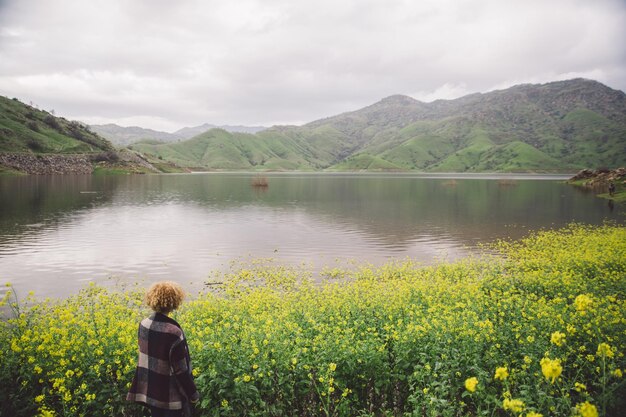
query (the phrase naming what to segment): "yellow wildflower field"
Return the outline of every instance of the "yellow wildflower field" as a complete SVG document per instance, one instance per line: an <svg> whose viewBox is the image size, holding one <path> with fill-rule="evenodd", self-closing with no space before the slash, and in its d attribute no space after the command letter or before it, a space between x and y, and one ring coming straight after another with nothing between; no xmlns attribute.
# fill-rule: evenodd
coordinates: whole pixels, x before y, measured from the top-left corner
<svg viewBox="0 0 626 417"><path fill-rule="evenodd" d="M275 266L240 267L225 274L220 289L192 296L174 316L186 331L201 399L195 412L202 416L598 416L622 414L625 408L626 330L626 228L614 225L595 227L573 225L562 230L538 232L521 241L499 243L495 249L499 254L424 267L409 261L391 263L379 268L363 267L355 271L329 271L321 284L300 270ZM148 312L141 302L143 292L138 288L113 291L94 285L67 299L18 305L10 292L3 303L14 315L0 324L1 416L141 416L143 410L123 400L135 367L137 324Z"/></svg>

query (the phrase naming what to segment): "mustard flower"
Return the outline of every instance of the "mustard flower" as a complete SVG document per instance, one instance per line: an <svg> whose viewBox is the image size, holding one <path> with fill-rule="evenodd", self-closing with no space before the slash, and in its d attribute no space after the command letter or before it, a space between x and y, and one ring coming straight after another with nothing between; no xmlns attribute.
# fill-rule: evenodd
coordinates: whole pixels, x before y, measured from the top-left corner
<svg viewBox="0 0 626 417"><path fill-rule="evenodd" d="M565 334L558 331L552 333L550 341L555 345L561 347L565 342L566 337Z"/></svg>
<svg viewBox="0 0 626 417"><path fill-rule="evenodd" d="M575 307L577 311L584 312L592 307L593 303L593 299L587 295L583 294L576 296L574 303Z"/></svg>
<svg viewBox="0 0 626 417"><path fill-rule="evenodd" d="M45 408L47 407L43 407L39 409L40 414L38 414L42 417L54 417L55 415L55 414L52 410Z"/></svg>
<svg viewBox="0 0 626 417"><path fill-rule="evenodd" d="M471 377L465 380L465 388L470 392L475 392L478 384L478 379L475 377Z"/></svg>
<svg viewBox="0 0 626 417"><path fill-rule="evenodd" d="M596 354L597 356L602 357L612 358L614 355L614 353L611 347L611 346L606 343L600 343L598 346Z"/></svg>
<svg viewBox="0 0 626 417"><path fill-rule="evenodd" d="M508 410L517 413L521 413L524 409L525 405L523 401L519 399L513 399L505 398L503 401L503 406L504 410Z"/></svg>
<svg viewBox="0 0 626 417"><path fill-rule="evenodd" d="M497 379L501 380L503 381L507 379L509 375L509 373L506 367L498 367L495 372L495 374L494 378Z"/></svg>
<svg viewBox="0 0 626 417"><path fill-rule="evenodd" d="M530 412L526 414L526 417L543 417L543 415L539 413L535 412Z"/></svg>
<svg viewBox="0 0 626 417"><path fill-rule="evenodd" d="M577 404L576 407L577 412L579 416L586 417L598 417L599 415L596 407L592 404L590 404L587 400L586 402Z"/></svg>
<svg viewBox="0 0 626 417"><path fill-rule="evenodd" d="M544 357L540 362L541 368L542 368L542 372L545 378L551 380L552 385L557 377L561 376L562 371L562 367L559 359L552 360Z"/></svg>

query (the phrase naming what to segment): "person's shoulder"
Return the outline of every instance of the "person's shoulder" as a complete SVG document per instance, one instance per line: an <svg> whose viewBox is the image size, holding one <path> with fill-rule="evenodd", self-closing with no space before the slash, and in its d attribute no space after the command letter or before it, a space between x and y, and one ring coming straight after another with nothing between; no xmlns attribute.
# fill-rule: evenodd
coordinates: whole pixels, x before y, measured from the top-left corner
<svg viewBox="0 0 626 417"><path fill-rule="evenodd" d="M141 325L142 326L150 330L159 332L164 333L168 333L180 337L183 333L181 328L176 321L165 315L160 313L156 313L142 320Z"/></svg>

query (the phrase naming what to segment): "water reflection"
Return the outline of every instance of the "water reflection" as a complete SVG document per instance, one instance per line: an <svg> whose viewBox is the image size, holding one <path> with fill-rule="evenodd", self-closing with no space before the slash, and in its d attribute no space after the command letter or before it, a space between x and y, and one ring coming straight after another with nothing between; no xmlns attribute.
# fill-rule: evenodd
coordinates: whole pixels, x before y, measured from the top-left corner
<svg viewBox="0 0 626 417"><path fill-rule="evenodd" d="M269 186L262 191L250 186L252 174L186 175L95 177L89 176L0 178L0 280L13 282L42 295L63 295L84 285L85 280L101 281L110 276L125 281L173 278L200 284L212 270L227 268L232 259L273 258L280 263L295 265L304 262L316 269L353 259L379 264L393 258L409 257L428 263L444 258L451 259L466 255L476 243L507 237L518 238L532 229L559 227L573 221L598 224L607 219L624 222L623 210L618 206L611 210L604 201L583 193L559 181L531 180L509 177L504 180L438 176L384 175L268 174Z"/></svg>

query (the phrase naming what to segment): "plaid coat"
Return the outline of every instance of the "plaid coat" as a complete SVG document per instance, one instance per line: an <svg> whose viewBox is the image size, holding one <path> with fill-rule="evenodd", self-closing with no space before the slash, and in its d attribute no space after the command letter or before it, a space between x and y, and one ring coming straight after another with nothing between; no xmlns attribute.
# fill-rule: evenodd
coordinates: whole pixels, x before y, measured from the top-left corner
<svg viewBox="0 0 626 417"><path fill-rule="evenodd" d="M179 324L171 318L161 313L155 313L140 322L138 335L139 351L138 364L133 381L126 400L143 403L149 406L164 409L175 410L182 409L184 401L196 401L199 396L192 376L189 352L184 334Z"/></svg>

